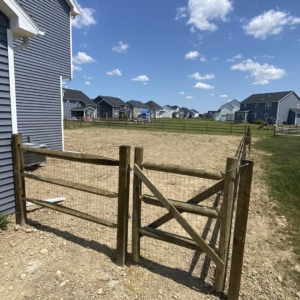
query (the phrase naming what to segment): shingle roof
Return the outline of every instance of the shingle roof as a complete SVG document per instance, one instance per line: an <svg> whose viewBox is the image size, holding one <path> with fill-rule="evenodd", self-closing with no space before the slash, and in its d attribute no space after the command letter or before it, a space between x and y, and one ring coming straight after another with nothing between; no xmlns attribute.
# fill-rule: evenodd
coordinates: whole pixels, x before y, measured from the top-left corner
<svg viewBox="0 0 300 300"><path fill-rule="evenodd" d="M169 105L164 105L174 110L177 110L179 107L180 109L180 107L176 105L173 106Z"/></svg>
<svg viewBox="0 0 300 300"><path fill-rule="evenodd" d="M191 113L191 110L185 107L181 107L181 109L179 110Z"/></svg>
<svg viewBox="0 0 300 300"><path fill-rule="evenodd" d="M189 110L192 111L194 113L198 113L199 115L199 112L197 110L193 109Z"/></svg>
<svg viewBox="0 0 300 300"><path fill-rule="evenodd" d="M300 114L300 109L292 108L289 109L297 114Z"/></svg>
<svg viewBox="0 0 300 300"><path fill-rule="evenodd" d="M280 102L279 101L284 98L288 95L294 91L285 91L283 92L266 93L260 94L254 94L247 98L241 102L242 104L259 103Z"/></svg>
<svg viewBox="0 0 300 300"><path fill-rule="evenodd" d="M151 100L145 103L145 105L146 105L150 108L156 108L154 109L158 110L163 108L155 102Z"/></svg>
<svg viewBox="0 0 300 300"><path fill-rule="evenodd" d="M119 98L108 96L98 96L95 100L99 98L101 98L101 99L106 101L109 104L114 107L122 105L126 105L126 103L122 100Z"/></svg>
<svg viewBox="0 0 300 300"><path fill-rule="evenodd" d="M64 88L64 95L63 97L64 99L75 100L83 101L87 106L98 106L92 100L81 91L77 90L69 89Z"/></svg>
<svg viewBox="0 0 300 300"><path fill-rule="evenodd" d="M126 102L130 104L134 107L141 107L148 108L148 106L140 101L134 100L131 100L129 101Z"/></svg>

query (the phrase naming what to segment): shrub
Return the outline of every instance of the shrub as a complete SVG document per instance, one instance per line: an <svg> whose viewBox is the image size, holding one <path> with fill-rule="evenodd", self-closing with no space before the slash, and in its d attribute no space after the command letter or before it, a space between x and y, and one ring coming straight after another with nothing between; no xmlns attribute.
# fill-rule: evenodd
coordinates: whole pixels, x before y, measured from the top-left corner
<svg viewBox="0 0 300 300"><path fill-rule="evenodd" d="M256 119L256 121L255 119L253 123L256 124L263 125L265 122L264 121L260 119Z"/></svg>
<svg viewBox="0 0 300 300"><path fill-rule="evenodd" d="M6 214L2 213L0 213L0 229L6 229L8 221L7 216Z"/></svg>

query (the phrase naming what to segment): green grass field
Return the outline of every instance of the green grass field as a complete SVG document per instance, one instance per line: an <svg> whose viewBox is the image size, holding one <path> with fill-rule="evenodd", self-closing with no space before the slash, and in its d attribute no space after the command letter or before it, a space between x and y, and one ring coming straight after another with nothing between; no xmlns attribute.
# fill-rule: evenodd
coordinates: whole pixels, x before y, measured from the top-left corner
<svg viewBox="0 0 300 300"><path fill-rule="evenodd" d="M283 242L281 246L285 246L289 249L292 244L295 253L298 257L298 263L300 263L300 154L300 137L279 136L271 138L264 138L255 143L254 148L265 151L271 156L265 156L262 166L265 171L266 179L269 189L269 194L278 204L275 209L280 216L285 216L288 222L288 226L282 230L282 233L286 235L288 241L287 243ZM289 275L293 278L296 283L300 285L300 274L290 269Z"/></svg>

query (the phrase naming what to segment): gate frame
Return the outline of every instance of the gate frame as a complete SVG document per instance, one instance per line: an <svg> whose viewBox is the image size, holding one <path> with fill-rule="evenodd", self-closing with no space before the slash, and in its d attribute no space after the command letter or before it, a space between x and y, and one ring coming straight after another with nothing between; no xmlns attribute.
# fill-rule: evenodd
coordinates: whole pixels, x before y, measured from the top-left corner
<svg viewBox="0 0 300 300"><path fill-rule="evenodd" d="M123 267L126 261L128 237L128 222L129 200L130 174L130 146L119 146L119 160L112 159L90 154L76 153L54 150L38 148L23 147L21 134L12 134L12 141L13 167L16 211L16 223L23 226L27 223L27 215L26 202L28 201L40 206L45 207L64 213L105 226L113 228L117 228L116 264ZM97 165L115 166L119 166L119 172L118 193L115 193L94 187L65 180L59 180L43 176L39 176L31 174L25 173L25 169L23 153L28 153L45 156L72 161ZM117 220L117 224L81 212L55 203L50 203L40 200L26 198L26 191L25 178L36 180L62 186L69 188L110 198L118 198Z"/></svg>
<svg viewBox="0 0 300 300"><path fill-rule="evenodd" d="M134 263L138 263L140 259L140 238L145 235L178 245L187 248L200 251L203 245L199 244L197 239L195 243L191 243L187 238L179 238L165 232L159 232L154 229L174 218L177 220L181 219L180 225L190 234L194 234L186 224L182 225L185 220L180 214L184 211L189 212L192 210L191 204L197 204L209 197L222 190L224 191L223 202L222 207L219 246L218 256L219 262L209 253L209 257L213 260L216 265L216 274L214 287L218 291L223 292L225 287L228 264L231 235L232 222L234 207L234 202L236 187L238 160L237 158L228 158L226 166L225 179L220 179L215 171L211 172L206 170L194 170L183 168L147 163L143 163L143 148L135 148L134 168L133 195L132 245L132 258ZM166 172L220 180L214 185L186 202L183 202L179 209L178 201L167 199L159 192L143 172L143 167L149 170L163 171ZM153 222L148 227L141 227L141 202L143 201L149 204L154 204L150 197L145 197L142 193L142 185L143 181L156 197L155 201L159 201L163 207L167 208L169 213L157 220ZM245 186L245 180L250 174L241 173L240 184ZM236 278L241 276L241 272L237 272L230 278ZM249 161L243 159L242 163L249 167ZM249 196L251 186L246 185ZM189 211L182 206L189 206ZM243 196L239 191L239 199ZM207 212L200 215L208 216ZM252 161L250 166L254 167ZM248 132L247 136L251 136ZM213 251L205 242L206 245ZM203 251L207 254L207 251Z"/></svg>

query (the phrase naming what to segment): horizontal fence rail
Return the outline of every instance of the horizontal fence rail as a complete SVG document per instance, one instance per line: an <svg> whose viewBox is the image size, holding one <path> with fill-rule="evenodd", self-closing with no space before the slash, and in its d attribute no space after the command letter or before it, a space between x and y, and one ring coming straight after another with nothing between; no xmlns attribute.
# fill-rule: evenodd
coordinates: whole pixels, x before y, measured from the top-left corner
<svg viewBox="0 0 300 300"><path fill-rule="evenodd" d="M282 125L283 126L276 125L278 126L274 126L274 136L281 135L293 135L297 136L300 135L300 126L296 125L290 125L292 126L284 125L286 126Z"/></svg>
<svg viewBox="0 0 300 300"><path fill-rule="evenodd" d="M178 174L196 177L209 179L214 180L220 180L224 178L224 175L219 171L211 170L207 170L191 168L182 167L174 165L163 165L158 163L144 162L141 166L149 170L158 171L168 173Z"/></svg>
<svg viewBox="0 0 300 300"><path fill-rule="evenodd" d="M114 166L119 166L119 160L110 159L110 158L101 157L97 155L79 153L65 152L60 151L56 150L37 148L25 147L21 147L20 150L21 152L45 156L53 158L61 159L70 161L74 161L83 163L99 165Z"/></svg>

